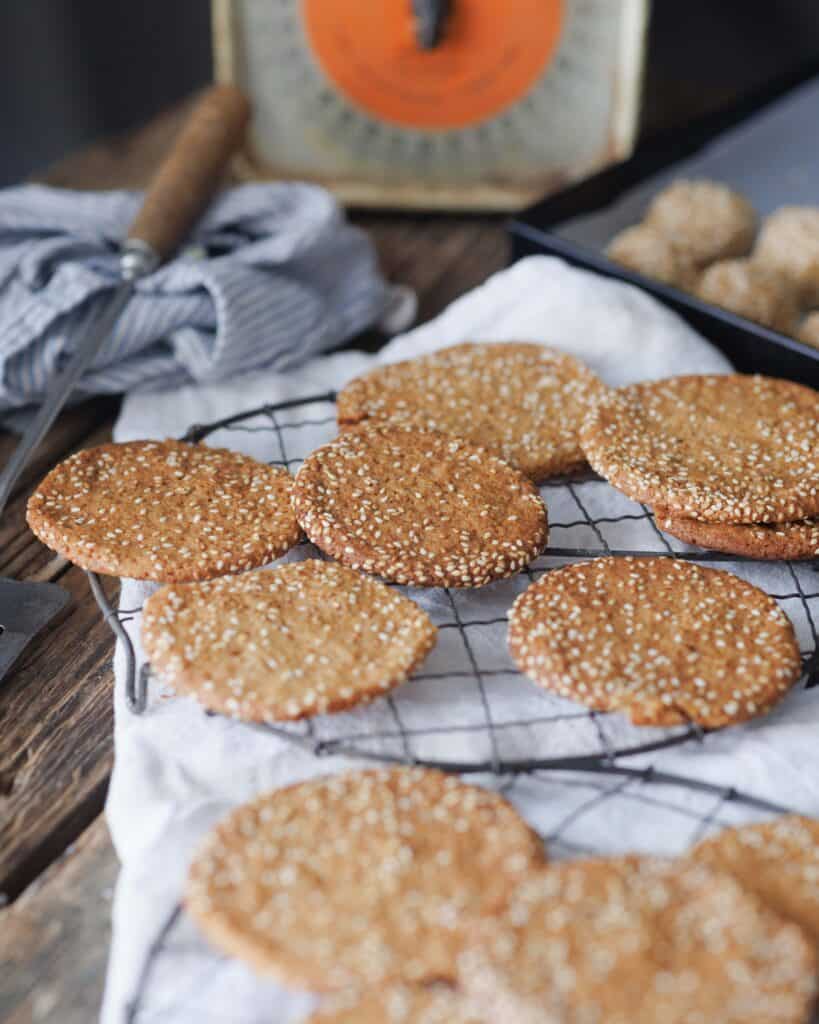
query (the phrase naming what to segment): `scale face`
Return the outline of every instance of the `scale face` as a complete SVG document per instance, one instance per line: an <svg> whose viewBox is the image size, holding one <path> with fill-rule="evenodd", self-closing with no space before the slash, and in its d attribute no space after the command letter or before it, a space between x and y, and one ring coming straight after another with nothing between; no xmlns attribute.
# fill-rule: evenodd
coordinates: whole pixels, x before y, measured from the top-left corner
<svg viewBox="0 0 819 1024"><path fill-rule="evenodd" d="M239 84L251 97L255 118L239 170L248 177L300 179L324 183L346 201L362 205L515 209L631 151L637 121L647 0L213 0L217 78Z"/></svg>

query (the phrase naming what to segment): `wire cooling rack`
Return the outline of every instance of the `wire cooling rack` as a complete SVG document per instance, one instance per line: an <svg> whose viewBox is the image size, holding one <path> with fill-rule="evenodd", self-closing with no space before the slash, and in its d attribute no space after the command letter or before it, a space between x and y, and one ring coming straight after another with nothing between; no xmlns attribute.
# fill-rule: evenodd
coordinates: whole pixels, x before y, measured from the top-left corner
<svg viewBox="0 0 819 1024"><path fill-rule="evenodd" d="M613 491L603 480L590 476L548 482L542 488L550 519L550 548L517 577L475 590L401 590L422 603L439 629L438 644L418 674L391 695L359 710L292 723L246 726L283 738L320 756L339 755L380 762L421 764L467 774L506 793L543 837L552 856L618 853L617 821L639 812L661 848L665 837L675 836L674 845L654 851L676 854L714 829L789 809L736 788L662 770L653 764L651 754L689 742L706 743L709 736L693 723L670 729L633 727L624 715L594 712L552 695L525 680L510 661L506 648L507 611L515 596L546 571L572 561L610 555L673 556L702 563L725 563L754 583L762 577L795 625L805 666L799 687L815 686L818 672L819 564L802 562L766 563L692 549L662 534L648 510ZM136 994L126 1013L129 1024L191 1019L238 1024L261 1024L269 1007L287 1005L276 1020L300 1020L304 1006L236 961L218 953L203 941L180 904L164 920L141 968ZM182 439L236 448L294 472L309 452L335 435L335 393L329 392L255 408L214 422L191 427ZM142 714L162 695L146 664L139 667L126 624L140 616L141 608L114 610L107 600L97 577L89 572L90 585L106 619L120 641L125 657L127 702L133 714ZM294 557L323 557L312 545L303 541Z"/></svg>
<svg viewBox="0 0 819 1024"><path fill-rule="evenodd" d="M548 482L540 488L549 509L550 539L549 550L513 579L475 590L446 589L431 591L398 588L423 603L438 628L438 645L411 682L390 696L359 710L287 723L254 725L322 756L341 755L387 763L413 763L466 773L605 768L620 759L706 738L696 722L672 728L634 727L623 714L595 712L548 693L525 680L510 660L506 647L507 611L516 595L549 569L576 560L610 555L673 556L702 563L733 563L751 581L762 572L771 575L771 564L690 548L667 537L657 527L647 507L627 500L594 475ZM255 408L188 430L182 440L253 450L252 454L294 472L312 449L336 436L335 393L328 392ZM797 627L804 664L801 686L812 686L817 678L819 599L817 563L781 562L774 572L781 584L773 593ZM89 574L91 587L105 617L124 647L128 707L138 715L148 707L152 679L147 663L137 670L135 653L124 624L140 614L140 609L113 610L95 574ZM310 543L301 542L298 556L323 557Z"/></svg>

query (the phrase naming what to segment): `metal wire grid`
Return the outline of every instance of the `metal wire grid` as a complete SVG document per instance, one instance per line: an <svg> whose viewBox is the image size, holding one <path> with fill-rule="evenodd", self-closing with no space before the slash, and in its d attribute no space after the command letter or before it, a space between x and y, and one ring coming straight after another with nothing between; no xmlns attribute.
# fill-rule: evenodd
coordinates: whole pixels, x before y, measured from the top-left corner
<svg viewBox="0 0 819 1024"><path fill-rule="evenodd" d="M536 689L544 711L521 719L499 719L489 692L498 680L528 686L513 666L487 666L485 645L479 648L469 631L495 628L504 642L509 593L495 594L500 614L477 614L473 592L444 590L433 617L442 637L454 636L461 646L460 670L418 672L402 692L457 679L472 683L472 703L480 718L472 723L413 724L399 694L383 699L384 710L373 727L374 708L287 725L247 726L275 734L323 756L344 754L360 760L422 764L479 777L505 792L543 837L553 857L617 853L617 830L600 831L588 826L606 813L620 815L637 808L658 836L680 834L680 824L688 828L680 848L661 851L675 854L713 830L760 814L783 813L789 809L732 788L660 770L645 757L626 765L622 761L707 736L694 724L674 729L631 728L623 717L577 708ZM184 1012L187 1019L252 1024L266 1019L258 1008L282 996L277 987L258 978L242 964L215 951L204 942L179 903L163 923L141 969L137 993L126 1014L129 1024L158 1024ZM672 556L707 563L752 563L737 557L676 547L656 526L647 507L636 504L616 516L595 515L591 487L604 485L595 477L548 482L543 488L550 511L562 504L571 514L557 519L550 514L551 547L516 579L481 591L522 588L557 564L604 555ZM183 439L195 443L222 431L262 435L272 438L275 450L268 462L295 470L316 440L295 455L294 435L309 428L335 433L334 392L256 408L212 423L192 427ZM806 585L805 577L817 574L819 566L787 562L780 569L787 586L773 594L794 616L794 606L801 612L804 668L802 686L817 684L819 587ZM137 671L135 653L125 626L141 609L112 609L96 576L89 572L90 585L108 623L122 643L126 659L128 705L138 714L148 706L149 670ZM431 737L449 746L460 732L472 743L477 733L488 740L485 759L425 758L418 742ZM655 545L650 548L620 547L607 536L609 530L636 523L644 525ZM504 732L539 728L539 737L528 737L533 748L551 753L511 758L505 755ZM549 736L568 725L572 752L552 752ZM559 817L549 819L550 794L555 788L561 792ZM328 414L291 419L285 415L311 407L324 408ZM343 720L347 724L339 736L324 732L329 723ZM561 537L586 543L562 546L553 543ZM218 1005L223 992L229 992L229 1003ZM322 554L307 544L311 556Z"/></svg>
<svg viewBox="0 0 819 1024"><path fill-rule="evenodd" d="M604 488L608 504L614 492L595 476L546 482L542 489L549 509L563 508L563 517L550 516L551 543L547 552L515 578L474 591L443 589L429 612L439 631L440 657L434 652L405 688L367 708L335 715L254 726L308 749L318 756L341 755L387 763L412 763L467 773L601 768L629 755L646 754L693 740L702 742L706 733L695 723L672 728L633 727L622 715L591 711L547 693L524 680L507 655L505 639L508 608L514 596L551 567L575 560L611 555L672 556L697 562L763 564L714 552L693 552L673 543L658 529L647 507L623 499L623 511L615 515L595 515L595 489ZM255 408L208 424L192 426L182 439L195 443L225 431L235 447L237 434L258 435L270 463L294 470L312 449L335 434L334 395L333 391ZM773 594L794 617L794 608L800 614L804 665L802 686L815 684L819 660L817 633L819 586L805 582L817 574L817 564L785 562L779 564L786 586ZM126 694L131 710L139 714L147 707L150 676L149 665L137 672L133 646L124 625L141 609L114 610L107 601L97 578L89 573L91 587L105 617L122 642L126 658ZM646 547L621 547L606 533L638 524L646 536ZM497 705L507 703L510 693L524 697L522 714L499 711ZM322 558L321 552L303 541L303 551ZM570 547L554 543L562 538L577 542ZM483 755L475 757L476 741L482 742Z"/></svg>

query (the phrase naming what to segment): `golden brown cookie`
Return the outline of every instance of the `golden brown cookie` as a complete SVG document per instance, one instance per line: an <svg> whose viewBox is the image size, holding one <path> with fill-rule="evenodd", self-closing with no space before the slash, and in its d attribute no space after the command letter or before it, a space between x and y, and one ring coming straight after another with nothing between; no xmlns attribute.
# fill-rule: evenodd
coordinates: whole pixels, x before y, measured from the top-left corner
<svg viewBox="0 0 819 1024"><path fill-rule="evenodd" d="M350 382L338 396L338 422L342 428L361 423L389 422L456 435L492 451L536 481L572 472L586 464L578 440L579 425L604 386L589 369L573 357L534 343L464 343L411 360L380 367Z"/></svg>
<svg viewBox="0 0 819 1024"><path fill-rule="evenodd" d="M580 861L547 867L521 884L495 922L482 924L459 961L459 977L466 995L487 1021L526 1024L807 1024L816 992L817 956L811 944L796 925L784 921L730 878L695 863L630 857L617 860Z"/></svg>
<svg viewBox="0 0 819 1024"><path fill-rule="evenodd" d="M457 777L418 768L399 768L390 770L358 771L311 781L266 794L234 810L210 835L190 867L186 903L205 934L223 951L244 958L260 972L274 976L284 984L321 991L452 979L471 919L495 913L513 885L543 859L542 843L505 800L493 792L463 784Z"/></svg>
<svg viewBox="0 0 819 1024"><path fill-rule="evenodd" d="M292 720L319 713L339 711L381 696L407 679L435 643L436 630L424 610L386 585L336 563L310 560L208 582L165 586L149 598L144 607L142 634L145 651L158 675L179 693L191 693L207 708L254 721Z"/></svg>
<svg viewBox="0 0 819 1024"><path fill-rule="evenodd" d="M799 925L812 941L815 948L819 948L819 822L810 818L788 815L760 824L725 829L694 847L692 857L697 861L733 876L742 887L752 893L782 917Z"/></svg>
<svg viewBox="0 0 819 1024"><path fill-rule="evenodd" d="M656 196L650 205L644 222L671 240L678 251L684 253L690 262L701 267L718 260L744 256L750 251L756 229L757 218L754 209L744 197L720 183L703 179L675 181Z"/></svg>
<svg viewBox="0 0 819 1024"><path fill-rule="evenodd" d="M747 259L731 259L716 262L705 270L696 286L696 294L700 299L770 328L788 334L794 329L799 310L797 289L790 278L778 270Z"/></svg>
<svg viewBox="0 0 819 1024"><path fill-rule="evenodd" d="M756 524L734 524L708 523L689 518L675 516L666 509L654 509L654 517L657 524L663 531L687 543L722 552L758 559L780 559L785 560L814 558L819 555L819 519L815 518L792 523Z"/></svg>
<svg viewBox="0 0 819 1024"><path fill-rule="evenodd" d="M394 986L376 992L356 993L347 993L329 1000L309 1019L308 1024L480 1024L479 1018L468 1012L464 998L459 992L450 986L435 985L430 987L412 986Z"/></svg>
<svg viewBox="0 0 819 1024"><path fill-rule="evenodd" d="M819 394L810 388L777 378L737 375L686 376L635 384L608 392L596 405L581 429L581 442L591 467L630 498L667 509L670 514L712 522L791 522L819 515Z"/></svg>
<svg viewBox="0 0 819 1024"><path fill-rule="evenodd" d="M33 532L45 544L86 570L132 578L166 582L201 580L258 567L284 554L301 536L290 502L292 479L287 472L229 450L166 440L106 444L75 453L50 472L29 499L26 519Z"/></svg>
<svg viewBox="0 0 819 1024"><path fill-rule="evenodd" d="M320 548L347 565L405 585L477 587L520 571L545 548L548 536L546 508L535 487L524 475L487 451L461 439L442 434L394 426L349 431L310 454L296 475L293 496L295 512L307 536Z"/></svg>
<svg viewBox="0 0 819 1024"><path fill-rule="evenodd" d="M754 251L754 259L764 265L783 272L791 277L799 289L802 301L807 305L819 304L819 207L803 206L785 206L778 209L764 220Z"/></svg>
<svg viewBox="0 0 819 1024"><path fill-rule="evenodd" d="M819 311L815 311L808 314L799 325L795 335L798 340L815 348L819 348Z"/></svg>
<svg viewBox="0 0 819 1024"><path fill-rule="evenodd" d="M606 255L613 261L647 277L686 289L694 284L698 271L684 253L676 249L672 241L649 224L638 224L623 230L613 237L606 249Z"/></svg>
<svg viewBox="0 0 819 1024"><path fill-rule="evenodd" d="M523 673L547 689L601 711L624 710L636 725L671 725L692 721L711 729L763 715L784 696L801 675L801 660L792 624L773 598L733 574L666 557L604 557L551 570L516 599L510 612L508 642L513 659Z"/></svg>

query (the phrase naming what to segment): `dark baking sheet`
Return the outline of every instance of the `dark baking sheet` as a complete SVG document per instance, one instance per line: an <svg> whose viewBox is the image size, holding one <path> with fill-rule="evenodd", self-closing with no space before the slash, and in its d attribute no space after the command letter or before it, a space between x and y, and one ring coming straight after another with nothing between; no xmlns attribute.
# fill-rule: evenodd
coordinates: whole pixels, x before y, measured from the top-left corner
<svg viewBox="0 0 819 1024"><path fill-rule="evenodd" d="M633 272L608 260L601 248L621 228L638 222L652 196L673 178L703 176L718 179L746 194L762 217L781 204L819 204L819 65L815 64L779 82L727 112L701 120L685 130L640 146L633 157L544 200L510 222L514 259L535 253L555 254L576 265L637 285L671 307L726 354L738 370L785 377L819 388L819 350L712 305L675 288Z"/></svg>

